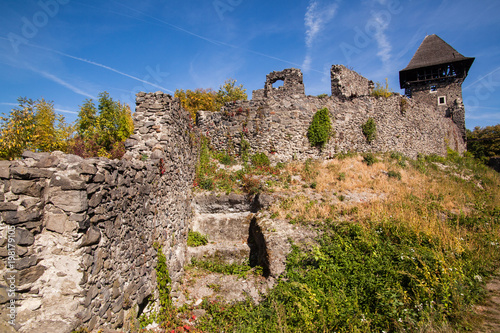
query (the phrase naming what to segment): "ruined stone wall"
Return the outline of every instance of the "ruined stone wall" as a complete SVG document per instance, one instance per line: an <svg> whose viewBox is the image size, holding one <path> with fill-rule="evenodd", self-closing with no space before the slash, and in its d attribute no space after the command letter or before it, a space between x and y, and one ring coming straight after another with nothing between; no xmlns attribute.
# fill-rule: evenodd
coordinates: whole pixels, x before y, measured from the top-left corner
<svg viewBox="0 0 500 333"><path fill-rule="evenodd" d="M127 318L143 306L148 296L156 296L155 268L157 255L153 245L155 241L163 247L175 289L183 270L188 224L191 215L190 196L196 158L189 133L190 124L170 96L159 94L139 94L135 117L136 133L128 143L129 149L123 160L87 159L60 153L26 153L23 160L11 162L2 160L0 176L0 202L1 222L0 255L2 259L0 268L1 284L5 286L11 270L15 274L17 315L15 321L20 332L68 332L77 327L120 327L127 323ZM15 230L15 253L18 257L12 269L8 265L8 230ZM0 288L1 313L7 314L10 297ZM156 137L156 126L160 126L163 136ZM148 121L154 118L154 125Z"/></svg>
<svg viewBox="0 0 500 333"><path fill-rule="evenodd" d="M322 98L290 93L278 97L263 98L242 102L228 103L221 112L199 112L197 120L201 133L210 138L212 144L216 149L225 150L235 154L239 154L241 137L250 142L251 152L265 152L275 161L303 160L309 158L329 157L336 153L350 151L366 152L371 151L378 152L397 151L415 159L418 153L445 155L447 145L461 153L465 148L458 129L451 119L445 117L427 104L408 99L397 94L388 98L368 96L371 85L369 81L343 67L336 66L331 70L343 79L332 79L336 84L336 95ZM315 112L324 107L329 109L333 127L335 132L329 143L322 149L311 147L307 138L307 131ZM360 126L373 117L377 126L377 138L371 143L367 143Z"/></svg>
<svg viewBox="0 0 500 333"><path fill-rule="evenodd" d="M14 281L16 289L16 328L21 332L68 332L80 325L90 328L126 326L128 316L143 308L148 296L157 296L155 275L156 253L152 245L155 241L163 247L175 291L182 272L185 260L188 223L191 218L191 188L195 172L197 131L208 137L215 148L239 154L242 137L250 143L250 153L265 152L274 161L289 161L294 159L327 158L338 152L357 151L398 151L411 157L421 154L445 154L447 145L461 152L465 148L459 129L453 120L427 103L410 100L396 94L388 98L369 97L372 83L344 67L336 66L332 70L332 96L321 98L305 95L301 72L295 68L269 74L264 89L255 91L253 100L227 103L219 112L199 112L196 127L180 105L179 100L163 93L139 93L134 117L135 132L126 142L127 152L122 160L86 159L60 153L25 153L24 159L12 162L0 161L0 318L0 330L8 332L9 281ZM310 146L306 133L315 112L324 107L329 109L335 134L322 150ZM367 143L360 126L372 117L378 127L375 142ZM284 87L272 88L276 80L284 80ZM9 254L16 255L16 260L10 268Z"/></svg>
<svg viewBox="0 0 500 333"><path fill-rule="evenodd" d="M350 99L355 97L368 96L371 94L374 88L374 83L360 75L354 71L348 69L342 65L333 65L331 68L331 88L332 96L335 96L341 99Z"/></svg>

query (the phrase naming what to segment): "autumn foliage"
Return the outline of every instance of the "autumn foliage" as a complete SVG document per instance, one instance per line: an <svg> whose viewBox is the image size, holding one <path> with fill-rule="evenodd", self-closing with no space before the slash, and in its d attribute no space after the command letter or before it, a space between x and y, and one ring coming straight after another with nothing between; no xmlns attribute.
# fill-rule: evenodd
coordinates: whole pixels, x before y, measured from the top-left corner
<svg viewBox="0 0 500 333"><path fill-rule="evenodd" d="M18 98L19 106L11 110L10 114L0 117L0 159L7 159L11 160L20 157L24 150L29 150L37 152L48 152L57 150L86 157L92 157L99 156L113 158L120 158L124 153L124 141L133 133L133 123L129 106L113 100L106 91L100 94L97 107L92 100L86 100L80 108L78 118L75 124L67 124L63 116L55 113L53 102L44 99L36 100L25 98Z"/></svg>
<svg viewBox="0 0 500 333"><path fill-rule="evenodd" d="M199 88L194 90L188 90L177 89L175 93L175 97L179 98L184 109L189 112L193 120L196 120L196 112L201 110L204 111L218 111L227 102L239 100L247 100L246 88L245 90L242 85L236 86L236 80L228 79L219 89L218 91L215 91L210 88L206 89Z"/></svg>
<svg viewBox="0 0 500 333"><path fill-rule="evenodd" d="M11 160L21 155L24 150L30 150L42 152L46 152L56 150L66 151L72 135L72 126L65 123L63 115L55 115L53 102L46 101L43 99L34 101L26 98L18 98L19 106L13 109L8 117L4 116L0 117L0 158Z"/></svg>

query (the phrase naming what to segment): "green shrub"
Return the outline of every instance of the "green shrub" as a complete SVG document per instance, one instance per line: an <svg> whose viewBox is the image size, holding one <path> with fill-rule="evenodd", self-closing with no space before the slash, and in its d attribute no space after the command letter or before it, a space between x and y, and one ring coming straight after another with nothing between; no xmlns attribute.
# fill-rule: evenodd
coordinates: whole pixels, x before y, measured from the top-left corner
<svg viewBox="0 0 500 333"><path fill-rule="evenodd" d="M208 244L208 237L196 231L193 231L189 230L188 233L187 246L191 247L195 247L202 246Z"/></svg>
<svg viewBox="0 0 500 333"><path fill-rule="evenodd" d="M199 185L202 189L210 191L213 190L214 186L213 180L209 178L205 179L200 180L200 184Z"/></svg>
<svg viewBox="0 0 500 333"><path fill-rule="evenodd" d="M242 135L240 143L240 154L241 158L244 163L247 163L249 159L249 155L250 145L248 141L244 139L243 132Z"/></svg>
<svg viewBox="0 0 500 333"><path fill-rule="evenodd" d="M408 105L408 101L406 97L402 96L400 100L400 113L403 115L405 115L407 110Z"/></svg>
<svg viewBox="0 0 500 333"><path fill-rule="evenodd" d="M316 112L308 129L307 136L311 145L311 146L321 148L327 143L332 133L332 127L328 108L323 108Z"/></svg>
<svg viewBox="0 0 500 333"><path fill-rule="evenodd" d="M378 162L378 160L372 153L368 153L364 155L364 157L363 161L369 166L370 166Z"/></svg>
<svg viewBox="0 0 500 333"><path fill-rule="evenodd" d="M253 155L252 154L251 160L252 164L256 167L261 167L268 166L270 165L270 161L266 154L262 152L261 152Z"/></svg>
<svg viewBox="0 0 500 333"><path fill-rule="evenodd" d="M230 165L234 163L233 157L232 157L226 152L227 153L222 153L218 154L217 158L220 163L224 165Z"/></svg>
<svg viewBox="0 0 500 333"><path fill-rule="evenodd" d="M406 167L406 157L400 153L398 152L392 152L390 156L391 159L396 160L398 165L402 167Z"/></svg>
<svg viewBox="0 0 500 333"><path fill-rule="evenodd" d="M391 170L389 171L388 172L388 177L391 178L395 178L399 180L401 180L401 176L402 177L400 172L398 171Z"/></svg>
<svg viewBox="0 0 500 333"><path fill-rule="evenodd" d="M318 98L325 98L329 96L325 93L317 95Z"/></svg>
<svg viewBox="0 0 500 333"><path fill-rule="evenodd" d="M338 179L340 181L344 181L346 177L344 172L343 172L339 173L337 180Z"/></svg>
<svg viewBox="0 0 500 333"><path fill-rule="evenodd" d="M370 143L374 141L376 137L376 124L373 118L369 118L366 123L365 123L361 126L362 130L363 133L366 139L367 143Z"/></svg>
<svg viewBox="0 0 500 333"><path fill-rule="evenodd" d="M210 315L201 319L197 327L203 331L250 332L417 332L429 331L429 321L438 326L445 325L463 332L459 319L475 299L470 293L476 293L481 284L477 271L469 270L470 266L467 262L470 253L466 250L461 257L451 253L436 239L424 233L405 227L403 223L373 223L365 227L350 223L328 223L323 234L318 240L318 245L301 248L294 246L287 263L285 279L280 280L263 302L256 306L249 301L232 305L204 302L202 306Z"/></svg>
<svg viewBox="0 0 500 333"><path fill-rule="evenodd" d="M242 180L242 187L245 192L252 195L256 194L262 191L262 185L259 179L258 179L254 177L245 175Z"/></svg>

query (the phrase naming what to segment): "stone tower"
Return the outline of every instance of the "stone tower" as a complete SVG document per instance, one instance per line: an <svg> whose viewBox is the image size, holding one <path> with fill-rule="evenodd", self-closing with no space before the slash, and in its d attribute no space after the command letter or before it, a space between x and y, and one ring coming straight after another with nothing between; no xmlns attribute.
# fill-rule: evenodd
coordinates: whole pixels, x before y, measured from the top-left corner
<svg viewBox="0 0 500 333"><path fill-rule="evenodd" d="M405 89L405 95L409 97L426 103L430 105L436 106L437 110L445 117L450 117L457 126L461 133L465 142L465 112L462 100L462 85L475 58L465 57L435 34L426 36L409 63L407 67L400 71L400 85L401 89Z"/></svg>

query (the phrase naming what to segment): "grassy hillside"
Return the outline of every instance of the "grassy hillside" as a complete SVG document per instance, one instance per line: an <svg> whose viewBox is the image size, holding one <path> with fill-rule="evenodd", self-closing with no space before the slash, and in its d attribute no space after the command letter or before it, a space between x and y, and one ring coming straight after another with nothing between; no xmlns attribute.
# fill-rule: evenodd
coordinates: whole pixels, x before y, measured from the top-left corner
<svg viewBox="0 0 500 333"><path fill-rule="evenodd" d="M451 152L447 158L431 157L408 160L398 154L374 155L341 155L332 160L297 162L270 167L263 156L250 158L243 168L230 166L234 161L227 154L216 154L206 149L202 154L196 185L205 189L228 192L270 192L279 198L270 208L268 213L271 218L285 220L302 228L316 228L321 235L315 244L296 244L288 259L286 273L260 304L256 305L250 301L229 305L222 301L205 301L198 307L206 310L206 316L197 319L196 327L189 326L189 331L210 332L459 332L472 330L480 324L472 306L483 300L485 283L499 265L500 253L500 175L474 161ZM182 331L185 321L163 323L166 328ZM185 319L196 307L182 309Z"/></svg>

